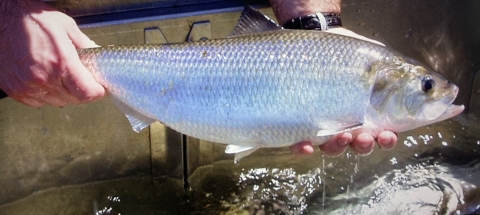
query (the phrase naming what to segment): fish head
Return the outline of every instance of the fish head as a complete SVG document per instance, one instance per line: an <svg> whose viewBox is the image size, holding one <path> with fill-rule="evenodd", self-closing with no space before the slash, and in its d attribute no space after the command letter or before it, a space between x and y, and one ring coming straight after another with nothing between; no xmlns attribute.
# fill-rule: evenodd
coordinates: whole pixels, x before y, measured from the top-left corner
<svg viewBox="0 0 480 215"><path fill-rule="evenodd" d="M400 132L420 127L444 120L455 116L461 113L464 109L464 105L456 105L452 104L456 97L459 91L458 87L439 74L418 63L406 62L403 58L399 58L392 61L378 63L372 68L377 74L373 85L370 103L374 113L371 119L376 126L383 129Z"/></svg>

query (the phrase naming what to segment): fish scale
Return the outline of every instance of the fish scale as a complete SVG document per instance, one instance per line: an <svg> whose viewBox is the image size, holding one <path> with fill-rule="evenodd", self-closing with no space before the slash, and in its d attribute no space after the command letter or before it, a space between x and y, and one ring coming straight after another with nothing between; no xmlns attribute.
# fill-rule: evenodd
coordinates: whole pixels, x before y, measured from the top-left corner
<svg viewBox="0 0 480 215"><path fill-rule="evenodd" d="M371 55L360 55L354 51L360 46L379 52L378 56L388 56L388 51L380 46L346 37L313 31L291 31L286 30L224 39L181 44L105 47L80 51L81 59L103 85L112 92L114 96L148 117L156 119L178 131L200 138L216 142L252 145L252 141L261 146L282 146L313 138L317 132L327 126L332 125L362 122L366 105L369 100L373 74L369 74L368 70L373 62L383 60Z"/></svg>

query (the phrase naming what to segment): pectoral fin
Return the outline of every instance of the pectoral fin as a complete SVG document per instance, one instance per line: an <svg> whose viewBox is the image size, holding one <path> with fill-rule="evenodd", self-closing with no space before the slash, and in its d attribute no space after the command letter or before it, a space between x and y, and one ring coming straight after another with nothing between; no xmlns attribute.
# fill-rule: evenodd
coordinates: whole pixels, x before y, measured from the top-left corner
<svg viewBox="0 0 480 215"><path fill-rule="evenodd" d="M317 136L321 137L324 136L329 136L337 134L354 130L361 128L363 125L363 123L356 123L352 124L345 124L331 129L327 129L318 131Z"/></svg>
<svg viewBox="0 0 480 215"><path fill-rule="evenodd" d="M129 121L134 131L139 132L150 125L151 124L157 120L148 117L140 113L114 97L112 97L112 99L114 103L125 115Z"/></svg>
<svg viewBox="0 0 480 215"><path fill-rule="evenodd" d="M234 163L238 163L240 159L241 159L251 154L257 150L258 150L258 147L250 147L234 145L228 145L225 151L225 153L230 154L235 154Z"/></svg>

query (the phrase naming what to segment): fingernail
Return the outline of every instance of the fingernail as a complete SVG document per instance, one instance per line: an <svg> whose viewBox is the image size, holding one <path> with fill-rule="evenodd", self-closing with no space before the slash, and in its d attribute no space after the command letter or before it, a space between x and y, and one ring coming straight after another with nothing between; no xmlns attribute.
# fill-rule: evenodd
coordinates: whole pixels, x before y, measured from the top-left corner
<svg viewBox="0 0 480 215"><path fill-rule="evenodd" d="M371 148L371 145L376 143L372 143L370 144L364 145L358 144L358 146L357 144L358 148L363 149L367 149Z"/></svg>
<svg viewBox="0 0 480 215"><path fill-rule="evenodd" d="M349 142L347 140L343 139L339 139L337 142L338 145L342 147L343 147L347 146Z"/></svg>

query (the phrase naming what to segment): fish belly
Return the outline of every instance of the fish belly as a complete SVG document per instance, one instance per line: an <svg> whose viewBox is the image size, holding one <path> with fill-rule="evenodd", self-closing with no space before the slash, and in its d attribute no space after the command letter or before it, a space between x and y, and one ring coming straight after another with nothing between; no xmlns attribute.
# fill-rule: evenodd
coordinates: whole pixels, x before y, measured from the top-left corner
<svg viewBox="0 0 480 215"><path fill-rule="evenodd" d="M282 31L217 40L189 43L162 45L106 47L79 51L82 61L95 75L98 81L104 85L112 96L146 116L158 120L177 131L198 138L215 142L258 147L280 147L306 140L319 142L317 133L322 130L363 122L366 108L369 103L371 87L375 74L371 74L370 66L376 59L373 54L367 54L359 50L365 47L378 52L383 51L375 45L353 39L320 32L300 31Z"/></svg>

